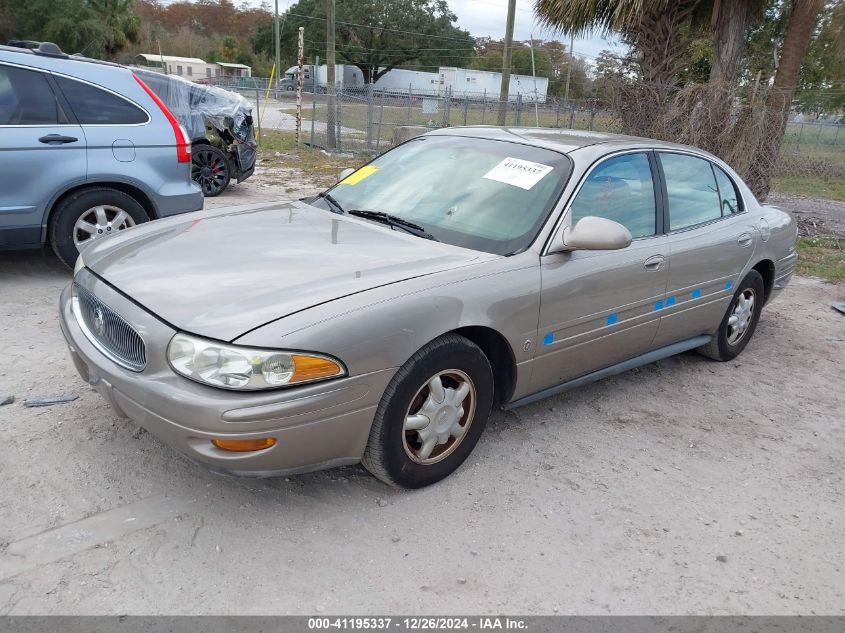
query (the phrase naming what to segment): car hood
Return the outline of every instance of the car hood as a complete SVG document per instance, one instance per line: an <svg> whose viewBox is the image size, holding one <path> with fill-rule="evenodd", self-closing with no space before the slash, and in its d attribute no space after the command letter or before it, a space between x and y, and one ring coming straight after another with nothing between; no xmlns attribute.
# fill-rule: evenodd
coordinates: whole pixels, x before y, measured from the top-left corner
<svg viewBox="0 0 845 633"><path fill-rule="evenodd" d="M373 288L498 257L427 240L355 218L341 216L294 201L254 207L192 213L147 224L91 245L82 254L86 266L113 286L175 328L203 336L230 341L259 326L310 307Z"/></svg>

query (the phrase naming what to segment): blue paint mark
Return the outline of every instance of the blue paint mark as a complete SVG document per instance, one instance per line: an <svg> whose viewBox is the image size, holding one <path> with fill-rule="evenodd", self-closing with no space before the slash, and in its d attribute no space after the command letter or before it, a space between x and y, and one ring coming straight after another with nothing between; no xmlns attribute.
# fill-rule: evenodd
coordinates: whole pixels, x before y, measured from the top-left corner
<svg viewBox="0 0 845 633"><path fill-rule="evenodd" d="M700 298L702 293L701 289L694 289L691 294L691 298L694 299Z"/></svg>
<svg viewBox="0 0 845 633"><path fill-rule="evenodd" d="M614 313L607 316L607 325L609 326L613 325L618 322L618 314Z"/></svg>
<svg viewBox="0 0 845 633"><path fill-rule="evenodd" d="M725 285L725 288L729 290L732 289L733 285L732 281L730 280L728 280Z"/></svg>
<svg viewBox="0 0 845 633"><path fill-rule="evenodd" d="M671 296L667 298L665 303L666 307L668 307L673 306L676 302L676 298L675 296Z"/></svg>
<svg viewBox="0 0 845 633"><path fill-rule="evenodd" d="M550 332L545 335L545 336L543 340L543 344L547 346L552 344L554 341L554 332Z"/></svg>
<svg viewBox="0 0 845 633"><path fill-rule="evenodd" d="M657 301L654 305L654 311L658 311L662 309L663 307L663 301Z"/></svg>

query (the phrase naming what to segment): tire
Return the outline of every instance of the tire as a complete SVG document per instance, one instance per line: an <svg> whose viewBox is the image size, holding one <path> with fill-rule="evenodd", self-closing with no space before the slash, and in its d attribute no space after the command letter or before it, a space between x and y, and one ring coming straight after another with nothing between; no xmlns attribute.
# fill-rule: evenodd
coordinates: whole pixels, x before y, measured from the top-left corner
<svg viewBox="0 0 845 633"><path fill-rule="evenodd" d="M285 86L285 91L288 92L292 92L294 91L294 87L290 85L286 85L288 86Z"/></svg>
<svg viewBox="0 0 845 633"><path fill-rule="evenodd" d="M744 349L752 337L756 329L764 302L764 282L762 276L755 270L751 270L738 286L736 291L720 324L718 331L711 342L697 350L703 355L718 361L729 361L737 357ZM738 324L747 323L738 333L736 324L731 324L732 316L738 316ZM748 300L752 301L748 315ZM739 305L742 300L744 307Z"/></svg>
<svg viewBox="0 0 845 633"><path fill-rule="evenodd" d="M475 447L487 423L493 402L494 386L492 370L489 361L480 348L465 338L454 334L447 334L429 343L412 356L398 371L387 387L378 406L362 462L365 468L378 479L393 486L411 489L421 488L439 482L459 467ZM430 387L436 379L443 388L440 400ZM422 426L406 430L406 418ZM433 448L427 449L423 437L432 438ZM466 384L466 395L460 400L462 386ZM460 427L459 436L454 433Z"/></svg>
<svg viewBox="0 0 845 633"><path fill-rule="evenodd" d="M211 145L200 144L192 147L192 154L191 177L201 188L205 197L214 197L221 194L227 187L231 178L232 169L227 155L220 149Z"/></svg>
<svg viewBox="0 0 845 633"><path fill-rule="evenodd" d="M111 188L100 187L81 190L62 200L52 213L49 228L49 241L58 258L69 268L73 268L80 250L89 243L115 232L149 221L147 213L138 201L126 193ZM89 220L86 226L90 225L92 233L81 228L83 219ZM104 215L106 222L102 222ZM102 213L97 212L102 208ZM98 233L93 233L94 228Z"/></svg>

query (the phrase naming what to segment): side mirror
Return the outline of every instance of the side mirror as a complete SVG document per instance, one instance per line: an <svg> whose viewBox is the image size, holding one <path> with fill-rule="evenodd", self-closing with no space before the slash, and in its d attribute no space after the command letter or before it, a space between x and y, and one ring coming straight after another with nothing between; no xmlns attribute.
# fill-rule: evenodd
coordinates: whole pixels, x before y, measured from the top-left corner
<svg viewBox="0 0 845 633"><path fill-rule="evenodd" d="M338 175L338 182L342 181L343 180L356 171L354 168L344 168Z"/></svg>
<svg viewBox="0 0 845 633"><path fill-rule="evenodd" d="M549 252L567 252L575 250L615 250L625 248L631 244L632 237L628 229L620 223L604 218L592 216L586 216L571 227L565 227L559 237L557 237Z"/></svg>

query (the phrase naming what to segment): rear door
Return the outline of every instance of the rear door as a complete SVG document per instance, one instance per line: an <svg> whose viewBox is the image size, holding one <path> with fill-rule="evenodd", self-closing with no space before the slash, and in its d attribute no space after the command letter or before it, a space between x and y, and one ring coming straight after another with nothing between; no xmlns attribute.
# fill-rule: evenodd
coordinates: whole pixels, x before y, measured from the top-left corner
<svg viewBox="0 0 845 633"><path fill-rule="evenodd" d="M73 121L73 115L65 111L55 92L48 73L0 62L0 179L0 247L32 246L40 244L46 206L57 193L86 179L86 141L82 128Z"/></svg>
<svg viewBox="0 0 845 633"><path fill-rule="evenodd" d="M131 165L146 148L157 140L145 126L151 119L146 110L124 97L101 86L61 75L54 75L55 80L84 131L87 142L88 172L90 181L115 180L115 175L135 172Z"/></svg>
<svg viewBox="0 0 845 633"><path fill-rule="evenodd" d="M742 198L730 177L720 168L705 158L681 152L661 151L657 153L665 186L667 205L666 223L670 241L671 257L667 294L661 313L661 323L654 346L661 346L714 331L721 321L740 275L752 256L758 232L751 217L744 210Z"/></svg>
<svg viewBox="0 0 845 633"><path fill-rule="evenodd" d="M532 373L532 391L538 391L641 354L648 350L657 331L660 315L656 308L666 289L669 259L668 238L663 234L660 191L656 185L654 157L647 150L609 156L598 163L585 177L570 204L565 221L573 225L584 216L597 216L613 220L626 226L634 239L628 248L608 251L577 251L544 255L541 259L542 288L538 338L539 344Z"/></svg>

